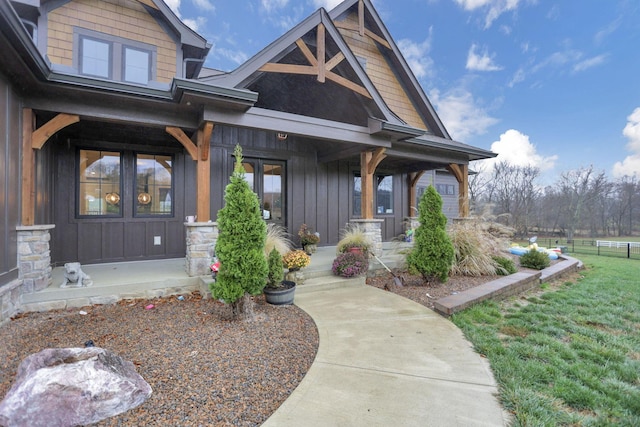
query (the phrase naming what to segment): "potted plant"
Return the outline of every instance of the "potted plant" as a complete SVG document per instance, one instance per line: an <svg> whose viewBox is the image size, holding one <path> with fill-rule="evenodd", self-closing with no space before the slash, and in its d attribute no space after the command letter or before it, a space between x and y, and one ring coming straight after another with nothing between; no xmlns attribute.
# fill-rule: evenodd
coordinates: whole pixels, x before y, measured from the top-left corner
<svg viewBox="0 0 640 427"><path fill-rule="evenodd" d="M266 301L271 304L278 305L289 305L293 303L296 283L292 281L284 281L283 259L279 252L274 247L269 254L268 261L268 277L267 284L263 291Z"/></svg>
<svg viewBox="0 0 640 427"><path fill-rule="evenodd" d="M302 224L298 232L298 237L299 235L301 245L306 253L310 255L316 252L318 244L320 240L320 236L318 232L313 233L309 227L305 224Z"/></svg>
<svg viewBox="0 0 640 427"><path fill-rule="evenodd" d="M346 252L338 255L335 259L332 265L332 272L336 275L347 278L358 276L366 273L368 269L369 265L367 256L360 253Z"/></svg>
<svg viewBox="0 0 640 427"><path fill-rule="evenodd" d="M337 243L336 250L338 254L349 252L361 253L367 256L373 244L369 237L365 233L361 227L357 225L350 225L341 232L341 240Z"/></svg>
<svg viewBox="0 0 640 427"><path fill-rule="evenodd" d="M310 256L306 254L303 250L293 250L286 253L282 259L283 264L289 271L286 276L287 280L293 281L300 286L304 281L304 276L300 269L305 267L309 265L311 260Z"/></svg>

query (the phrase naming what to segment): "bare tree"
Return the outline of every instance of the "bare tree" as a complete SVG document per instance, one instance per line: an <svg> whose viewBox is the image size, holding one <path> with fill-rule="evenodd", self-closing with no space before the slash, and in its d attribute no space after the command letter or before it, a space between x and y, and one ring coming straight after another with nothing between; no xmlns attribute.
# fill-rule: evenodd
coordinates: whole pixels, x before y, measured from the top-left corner
<svg viewBox="0 0 640 427"><path fill-rule="evenodd" d="M523 236L528 234L532 215L535 211L539 190L536 182L540 172L538 168L530 166L516 166L503 161L494 165L490 179L486 187L486 199L495 206L495 214L504 219L505 224L515 228L518 234Z"/></svg>
<svg viewBox="0 0 640 427"><path fill-rule="evenodd" d="M567 230L567 239L572 240L577 230L591 227L590 222L589 214L593 212L592 204L596 201L606 187L604 184L607 181L604 172L596 173L592 165L588 166L562 173L558 181L557 185L562 196L563 204L563 208L560 215L561 222Z"/></svg>

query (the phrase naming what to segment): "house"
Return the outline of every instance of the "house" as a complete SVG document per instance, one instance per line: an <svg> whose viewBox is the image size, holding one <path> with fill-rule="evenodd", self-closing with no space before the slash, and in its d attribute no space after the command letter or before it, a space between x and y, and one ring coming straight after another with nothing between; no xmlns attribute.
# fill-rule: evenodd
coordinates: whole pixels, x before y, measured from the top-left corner
<svg viewBox="0 0 640 427"><path fill-rule="evenodd" d="M51 267L70 262L93 263L186 257L189 274L201 274L216 234L216 212L222 207L225 187L232 170L234 145L242 145L247 178L262 202L266 221L285 226L292 233L304 222L320 233L324 244L335 244L347 222L359 222L381 242L402 234L405 219L414 215L417 189L430 175L432 183L454 187L452 216L468 214L467 181L469 161L495 156L490 152L455 141L448 134L370 0L346 0L331 11L318 10L231 73L223 73L203 66L211 45L183 24L161 0L11 0L0 2L0 113L3 122L0 143L0 295L3 299L3 318L14 309L18 294L48 287ZM198 217L195 223L184 223L189 214Z"/></svg>

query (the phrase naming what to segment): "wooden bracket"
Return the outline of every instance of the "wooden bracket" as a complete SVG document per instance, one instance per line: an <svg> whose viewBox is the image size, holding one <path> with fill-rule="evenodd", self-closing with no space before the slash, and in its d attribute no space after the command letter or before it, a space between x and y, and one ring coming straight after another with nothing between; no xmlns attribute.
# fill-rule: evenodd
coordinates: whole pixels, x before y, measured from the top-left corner
<svg viewBox="0 0 640 427"><path fill-rule="evenodd" d="M79 122L80 119L78 115L73 115L64 113L60 113L39 128L34 130L32 134L32 142L31 144L33 149L41 149L51 136L60 130L72 124Z"/></svg>
<svg viewBox="0 0 640 427"><path fill-rule="evenodd" d="M410 179L410 184L411 188L415 188L419 180L424 174L426 171L423 170L423 171L412 173L409 175Z"/></svg>
<svg viewBox="0 0 640 427"><path fill-rule="evenodd" d="M367 172L372 175L375 171L375 170L382 160L387 157L385 153L386 149L381 147L382 148L378 148L374 151L372 156L367 166Z"/></svg>
<svg viewBox="0 0 640 427"><path fill-rule="evenodd" d="M206 121L201 126L198 132L201 132L201 137L198 138L198 146L200 154L200 160L207 161L209 160L210 150L210 146L211 136L213 131L214 125L212 122Z"/></svg>
<svg viewBox="0 0 640 427"><path fill-rule="evenodd" d="M446 168L449 172L453 174L459 184L459 216L463 218L469 216L469 208L468 185L468 164L449 164Z"/></svg>
<svg viewBox="0 0 640 427"><path fill-rule="evenodd" d="M189 154L194 161L198 161L198 151L197 146L184 132L180 127L167 126L165 129L167 133L173 136L176 140L182 144Z"/></svg>

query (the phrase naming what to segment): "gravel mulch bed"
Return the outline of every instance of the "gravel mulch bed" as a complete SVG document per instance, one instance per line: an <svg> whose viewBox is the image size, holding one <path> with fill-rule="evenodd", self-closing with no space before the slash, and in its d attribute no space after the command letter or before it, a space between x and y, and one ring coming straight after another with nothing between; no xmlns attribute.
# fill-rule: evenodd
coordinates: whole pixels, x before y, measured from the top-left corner
<svg viewBox="0 0 640 427"><path fill-rule="evenodd" d="M314 322L306 313L294 306L273 306L265 302L263 296L255 297L255 322L228 321L229 308L219 302L196 295L185 296L182 301L176 297L148 300L122 301L114 305L94 306L77 309L25 314L0 327L0 394L3 398L14 381L18 365L28 355L52 347L82 347L89 338L98 346L108 349L135 364L138 372L152 387L153 393L147 401L135 409L97 424L103 426L255 426L263 423L293 391L311 366L318 348L318 334ZM154 304L154 309L144 309L148 304Z"/></svg>
<svg viewBox="0 0 640 427"><path fill-rule="evenodd" d="M367 284L382 289L386 287L395 293L432 309L434 308L434 302L439 299L474 287L497 279L500 276L482 276L478 277L460 276L451 277L446 283L435 282L425 283L422 277L411 275L405 271L399 270L394 270L395 275L402 278L405 286L401 287L395 286L392 275L385 271L378 274L374 277L367 278Z"/></svg>
<svg viewBox="0 0 640 427"><path fill-rule="evenodd" d="M378 270L375 276L367 278L366 283L371 286L392 291L394 293L400 295L434 310L434 303L439 299L451 295L459 293L472 288L498 279L505 276L480 276L476 277L466 276L451 276L448 281L444 283L438 281L427 283L423 280L422 276L411 275L406 270L394 269L393 271L396 276L402 278L405 286L401 287L395 287L393 278L391 274L383 270ZM516 261L516 265L519 271L534 271L518 266L517 257L511 257ZM550 266L562 261L560 260L552 260Z"/></svg>

